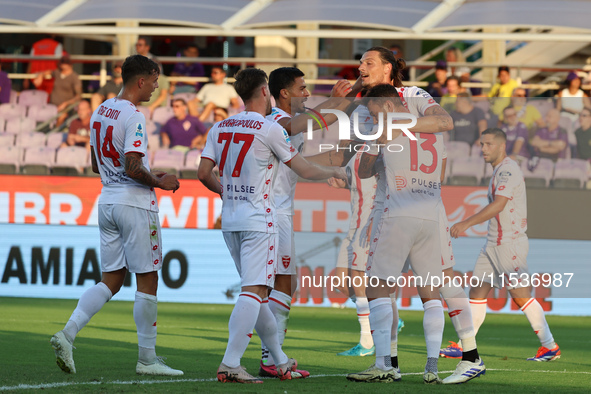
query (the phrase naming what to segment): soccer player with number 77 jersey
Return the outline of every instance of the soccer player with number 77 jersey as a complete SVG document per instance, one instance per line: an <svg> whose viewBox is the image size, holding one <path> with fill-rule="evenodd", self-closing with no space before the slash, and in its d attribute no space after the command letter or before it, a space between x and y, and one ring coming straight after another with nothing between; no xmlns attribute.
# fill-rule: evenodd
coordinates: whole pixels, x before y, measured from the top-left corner
<svg viewBox="0 0 591 394"><path fill-rule="evenodd" d="M246 105L244 111L214 125L209 133L198 171L199 178L206 187L222 196L222 229L224 238L241 278L241 292L229 319L229 338L225 354L217 372L219 382L262 383L263 381L252 376L240 364L241 357L246 349L254 329L268 348L277 366L277 371L281 380L303 377L297 370L297 361L286 356L279 343L276 321L268 305L268 289L273 287L277 266L277 216L275 202L274 181L282 161L302 178L319 180L334 177L346 180L346 174L342 168L324 167L312 164L302 157L292 145L286 131L281 125L265 118L272 112L271 97L266 73L260 69L250 68L237 73L234 87ZM217 164L219 170L221 183L212 171Z"/></svg>

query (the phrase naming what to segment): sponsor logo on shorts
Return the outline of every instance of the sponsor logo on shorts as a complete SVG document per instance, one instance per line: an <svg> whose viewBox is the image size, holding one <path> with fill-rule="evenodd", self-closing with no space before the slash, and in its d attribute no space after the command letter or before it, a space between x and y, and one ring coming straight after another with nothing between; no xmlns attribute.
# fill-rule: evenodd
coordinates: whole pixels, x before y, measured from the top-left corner
<svg viewBox="0 0 591 394"><path fill-rule="evenodd" d="M285 269L287 269L289 266L291 261L290 256L286 256L288 255L280 257L282 258L282 263Z"/></svg>

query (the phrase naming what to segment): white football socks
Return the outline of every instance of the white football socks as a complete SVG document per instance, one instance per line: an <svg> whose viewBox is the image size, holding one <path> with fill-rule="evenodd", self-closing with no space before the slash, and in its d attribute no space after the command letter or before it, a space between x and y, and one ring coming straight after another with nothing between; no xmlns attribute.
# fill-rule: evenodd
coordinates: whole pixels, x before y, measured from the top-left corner
<svg viewBox="0 0 591 394"><path fill-rule="evenodd" d="M252 335L252 331L258 318L262 300L258 295L250 292L242 292L239 296L229 320L229 337L227 347L222 362L227 366L231 368L236 368L240 366L240 360L246 349Z"/></svg>
<svg viewBox="0 0 591 394"><path fill-rule="evenodd" d="M423 324L428 358L438 358L441 346L444 326L444 313L442 304L440 300L431 300L423 303L424 313Z"/></svg>
<svg viewBox="0 0 591 394"><path fill-rule="evenodd" d="M530 323L532 328L538 337L542 345L543 346L549 349L553 349L556 345L546 320L543 309L539 303L535 298L530 298L524 305L521 310L526 316Z"/></svg>
<svg viewBox="0 0 591 394"><path fill-rule="evenodd" d="M448 306L448 313L463 347L463 351L469 351L476 348L475 332L473 322L470 303L463 288L458 287L451 284L446 284L440 288L440 292Z"/></svg>
<svg viewBox="0 0 591 394"><path fill-rule="evenodd" d="M280 344L282 347L285 337L288 324L292 297L276 290L272 290L269 296L269 307L276 321L278 338ZM269 354L266 364L269 365L274 365L273 357ZM262 341L262 346L263 352L268 349L265 343Z"/></svg>
<svg viewBox="0 0 591 394"><path fill-rule="evenodd" d="M153 364L156 360L156 354L155 349L157 334L157 297L152 295L136 291L133 312L134 320L136 325L137 331L139 351L139 361L146 365Z"/></svg>
<svg viewBox="0 0 591 394"><path fill-rule="evenodd" d="M397 307L396 293L390 294L390 298L393 315L392 323L391 340L391 357L397 357L397 341L398 327L399 315Z"/></svg>
<svg viewBox="0 0 591 394"><path fill-rule="evenodd" d="M390 360L391 333L392 327L392 307L390 298L378 298L369 302L370 316L369 316L372 332L373 341L376 348L376 366L381 369L386 370L391 368L391 366L386 366L386 359Z"/></svg>
<svg viewBox="0 0 591 394"><path fill-rule="evenodd" d="M470 299L469 302L471 311L474 330L476 336L480 327L483 323L485 319L487 310L487 300Z"/></svg>
<svg viewBox="0 0 591 394"><path fill-rule="evenodd" d="M360 338L359 342L364 348L369 349L374 345L370 327L370 318L369 320L370 310L369 305L367 297L356 297L356 305L358 320L361 328L360 333Z"/></svg>
<svg viewBox="0 0 591 394"><path fill-rule="evenodd" d="M288 359L284 352L282 350L277 331L277 324L269 306L269 302L265 302L265 299L261 304L255 326L256 331L261 340L269 350L270 354L268 363L278 359L277 365L286 363Z"/></svg>
<svg viewBox="0 0 591 394"><path fill-rule="evenodd" d="M99 282L84 292L80 298L77 305L63 331L67 339L72 343L73 343L77 334L104 305L106 303L111 299L112 293L105 283Z"/></svg>

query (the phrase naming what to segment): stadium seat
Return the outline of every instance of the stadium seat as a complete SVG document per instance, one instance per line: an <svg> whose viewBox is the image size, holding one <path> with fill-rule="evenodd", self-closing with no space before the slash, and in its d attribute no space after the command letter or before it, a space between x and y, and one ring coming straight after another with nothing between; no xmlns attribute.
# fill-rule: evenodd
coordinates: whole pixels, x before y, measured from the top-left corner
<svg viewBox="0 0 591 394"><path fill-rule="evenodd" d="M13 104L17 104L18 102L18 95L19 95L17 91L13 90L11 90L10 95L9 103Z"/></svg>
<svg viewBox="0 0 591 394"><path fill-rule="evenodd" d="M180 169L180 174L181 178L190 179L198 179L198 168L201 160L201 156L202 150L193 149L188 152L185 157L185 161L183 165Z"/></svg>
<svg viewBox="0 0 591 394"><path fill-rule="evenodd" d="M146 120L146 122L151 119L151 114L149 108L145 106L141 105L140 105L136 107L144 116Z"/></svg>
<svg viewBox="0 0 591 394"><path fill-rule="evenodd" d="M150 120L146 120L146 132L148 135L151 134L158 134L160 129L160 126L156 123Z"/></svg>
<svg viewBox="0 0 591 394"><path fill-rule="evenodd" d="M528 161L524 160L521 164L521 168L524 176L526 186L531 187L538 188L549 187L553 174L554 170L554 162L550 159L545 158L541 158L539 161L537 166L531 172L528 168Z"/></svg>
<svg viewBox="0 0 591 394"><path fill-rule="evenodd" d="M180 168L184 165L185 153L174 149L159 149L154 152L152 160L152 170L160 170L170 174L178 175Z"/></svg>
<svg viewBox="0 0 591 394"><path fill-rule="evenodd" d="M35 120L25 117L17 117L19 118L14 118L7 120L5 127L5 131L9 133L15 134L26 133L34 132L36 127Z"/></svg>
<svg viewBox="0 0 591 394"><path fill-rule="evenodd" d="M473 99L473 104L474 106L480 108L486 115L489 111L490 107L490 101L488 98L482 99L483 98L479 98L477 99Z"/></svg>
<svg viewBox="0 0 591 394"><path fill-rule="evenodd" d="M66 133L60 132L55 132L47 134L46 142L46 146L56 149L58 149L65 140L66 138Z"/></svg>
<svg viewBox="0 0 591 394"><path fill-rule="evenodd" d="M480 145L478 144L471 146L471 157L482 157L482 150Z"/></svg>
<svg viewBox="0 0 591 394"><path fill-rule="evenodd" d="M82 174L87 162L88 153L86 148L77 146L69 146L57 150L56 161L52 168L52 173L56 175L73 176Z"/></svg>
<svg viewBox="0 0 591 394"><path fill-rule="evenodd" d="M1 144L0 147L0 173L5 174L17 174L19 170L19 167L21 155L21 149L15 146L11 145L10 146Z"/></svg>
<svg viewBox="0 0 591 394"><path fill-rule="evenodd" d="M15 145L22 148L28 148L42 146L46 146L46 134L39 132L22 132L16 135L16 140Z"/></svg>
<svg viewBox="0 0 591 394"><path fill-rule="evenodd" d="M574 188L579 189L584 187L588 179L589 164L586 160L578 159L559 159L555 166L553 185L556 188Z"/></svg>
<svg viewBox="0 0 591 394"><path fill-rule="evenodd" d="M6 132L5 131L5 127L6 121L4 118L0 117L0 133Z"/></svg>
<svg viewBox="0 0 591 394"><path fill-rule="evenodd" d="M19 105L29 107L35 105L45 105L48 101L48 96L49 96L47 92L43 90L38 90L32 89L34 90L25 90L20 93L18 100Z"/></svg>
<svg viewBox="0 0 591 394"><path fill-rule="evenodd" d="M57 116L58 113L57 106L53 104L43 104L41 105L34 105L29 108L29 118L33 119L37 122L45 122Z"/></svg>
<svg viewBox="0 0 591 394"><path fill-rule="evenodd" d="M549 109L554 108L554 104L551 100L545 99L540 99L534 98L528 100L528 104L530 104L536 107L542 116L544 118L546 114Z"/></svg>
<svg viewBox="0 0 591 394"><path fill-rule="evenodd" d="M15 143L15 134L3 132L0 132L0 146L13 146Z"/></svg>
<svg viewBox="0 0 591 394"><path fill-rule="evenodd" d="M26 115L27 109L25 106L21 106L17 104L11 103L6 103L4 104L0 104L0 117L8 121L9 120L14 118L25 117Z"/></svg>
<svg viewBox="0 0 591 394"><path fill-rule="evenodd" d="M160 149L161 146L160 141L160 135L158 134L148 134L148 150L152 152L156 151L156 150Z"/></svg>
<svg viewBox="0 0 591 394"><path fill-rule="evenodd" d="M159 107L155 109L153 113L152 120L153 121L162 125L164 125L168 120L174 116L173 110L172 107Z"/></svg>
<svg viewBox="0 0 591 394"><path fill-rule="evenodd" d="M54 163L56 151L54 149L46 147L33 147L25 149L24 158L21 168L21 172L24 174L33 175L50 175L50 170Z"/></svg>
<svg viewBox="0 0 591 394"><path fill-rule="evenodd" d="M446 142L445 146L447 153L447 158L454 160L458 158L467 158L470 156L471 148L469 144L465 142L461 141L451 141L447 143Z"/></svg>
<svg viewBox="0 0 591 394"><path fill-rule="evenodd" d="M485 167L485 161L481 158L460 157L453 160L451 168L449 183L452 185L480 185L482 179L484 175Z"/></svg>

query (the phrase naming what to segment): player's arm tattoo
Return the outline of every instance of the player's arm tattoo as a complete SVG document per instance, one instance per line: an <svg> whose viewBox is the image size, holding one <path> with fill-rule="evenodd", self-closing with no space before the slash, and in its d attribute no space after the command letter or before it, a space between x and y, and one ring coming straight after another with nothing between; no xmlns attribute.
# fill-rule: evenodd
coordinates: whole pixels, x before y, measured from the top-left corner
<svg viewBox="0 0 591 394"><path fill-rule="evenodd" d="M142 184L152 187L158 186L160 181L159 178L154 175L146 169L143 165L141 157L139 153L132 152L125 155L125 171L128 176L133 179Z"/></svg>
<svg viewBox="0 0 591 394"><path fill-rule="evenodd" d="M376 154L375 156L370 154L364 153L361 158L359 163L358 172L359 177L363 179L368 178L376 174L375 164L378 157Z"/></svg>
<svg viewBox="0 0 591 394"><path fill-rule="evenodd" d="M450 116L445 109L438 105L434 105L430 107L425 111L425 116L436 117L437 132L443 132L451 130L454 128L453 124L453 120Z"/></svg>

